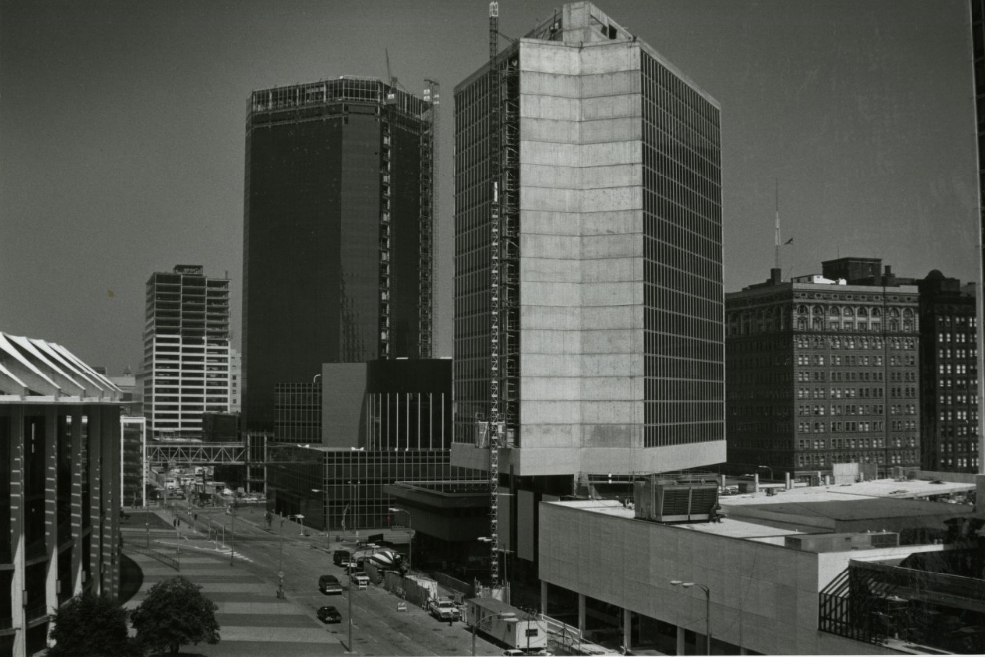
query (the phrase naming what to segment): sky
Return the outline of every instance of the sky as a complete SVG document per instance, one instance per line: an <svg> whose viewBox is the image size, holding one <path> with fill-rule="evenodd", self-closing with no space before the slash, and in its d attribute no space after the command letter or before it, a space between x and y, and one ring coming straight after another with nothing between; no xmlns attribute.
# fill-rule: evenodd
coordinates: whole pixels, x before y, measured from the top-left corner
<svg viewBox="0 0 985 657"><path fill-rule="evenodd" d="M250 91L347 75L387 77L386 52L394 75L407 90L420 94L425 77L440 81L437 355L452 356L453 88L488 59L488 3L484 0L351 1L235 0L157 1L0 0L0 330L61 343L88 363L118 373L141 362L146 281L154 271L169 271L177 264L202 264L207 275L231 278L233 343L239 347L241 298L245 117ZM767 278L774 259L774 222L777 204L783 228L783 276L819 273L821 260L850 256L882 258L898 275L924 277L932 268L966 281L977 279L978 203L974 108L968 2L961 0L596 0L611 18L660 52L721 104L725 291L733 291ZM500 32L516 39L553 14L558 2L501 0Z"/></svg>

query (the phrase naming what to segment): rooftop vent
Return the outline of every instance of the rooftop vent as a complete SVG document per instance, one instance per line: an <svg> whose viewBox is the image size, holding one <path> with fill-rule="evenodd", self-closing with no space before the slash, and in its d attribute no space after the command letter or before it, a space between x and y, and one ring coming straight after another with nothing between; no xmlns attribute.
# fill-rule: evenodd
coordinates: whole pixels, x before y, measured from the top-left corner
<svg viewBox="0 0 985 657"><path fill-rule="evenodd" d="M718 506L718 485L714 482L689 481L663 478L655 475L646 480L634 482L635 518L664 523L695 522L709 522L715 517Z"/></svg>

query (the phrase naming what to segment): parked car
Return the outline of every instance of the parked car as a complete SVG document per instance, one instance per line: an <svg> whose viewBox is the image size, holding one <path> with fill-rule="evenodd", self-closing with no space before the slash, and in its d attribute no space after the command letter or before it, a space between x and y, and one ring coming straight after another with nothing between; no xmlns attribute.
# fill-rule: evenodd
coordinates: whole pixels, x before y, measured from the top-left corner
<svg viewBox="0 0 985 657"><path fill-rule="evenodd" d="M317 610L317 615L320 620L326 623L341 623L342 617L339 611L333 606L322 606Z"/></svg>
<svg viewBox="0 0 985 657"><path fill-rule="evenodd" d="M452 600L447 598L432 599L429 603L429 612L437 619L443 621L450 621L459 620L460 616L460 610Z"/></svg>
<svg viewBox="0 0 985 657"><path fill-rule="evenodd" d="M350 559L350 552L346 550L336 550L333 554L333 561L336 566L346 567Z"/></svg>
<svg viewBox="0 0 985 657"><path fill-rule="evenodd" d="M341 594L343 591L341 584L337 577L330 575L324 575L319 578L319 584L318 582L319 590L324 594Z"/></svg>

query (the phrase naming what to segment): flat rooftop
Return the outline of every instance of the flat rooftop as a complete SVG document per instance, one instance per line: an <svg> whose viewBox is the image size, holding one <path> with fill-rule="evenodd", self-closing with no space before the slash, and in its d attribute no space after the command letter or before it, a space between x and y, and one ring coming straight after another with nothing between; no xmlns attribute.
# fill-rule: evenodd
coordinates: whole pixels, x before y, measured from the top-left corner
<svg viewBox="0 0 985 657"><path fill-rule="evenodd" d="M929 481L913 480L899 481L888 479L839 485L799 487L789 490L777 489L776 495L770 496L765 492L719 497L724 513L742 514L742 507L768 508L771 512L796 516L813 516L841 520L872 520L918 516L963 516L973 512L973 507L918 499L926 496L970 491L976 488L971 484L948 483L934 484Z"/></svg>
<svg viewBox="0 0 985 657"><path fill-rule="evenodd" d="M791 535L803 534L804 532L786 529L781 529L739 519L726 517L720 522L672 523L653 523L699 532L742 539L758 539ZM624 506L617 500L568 500L548 503L561 505L570 508L576 508L589 512L633 520L635 519L635 510Z"/></svg>

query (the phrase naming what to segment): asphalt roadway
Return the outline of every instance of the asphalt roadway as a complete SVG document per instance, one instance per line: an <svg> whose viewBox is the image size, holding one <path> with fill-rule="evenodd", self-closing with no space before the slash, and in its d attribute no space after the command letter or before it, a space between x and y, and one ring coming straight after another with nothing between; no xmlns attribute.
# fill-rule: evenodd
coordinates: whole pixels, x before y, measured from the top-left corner
<svg viewBox="0 0 985 657"><path fill-rule="evenodd" d="M270 531L266 531L263 510L237 511L233 534L233 517L221 508L178 509L179 527L173 528L174 516L169 512L156 512L164 522L153 523L158 528L145 527L142 520L124 526L125 550L144 570L144 585L127 607L135 607L154 583L177 573L173 569L135 551L127 551L126 545L149 546L175 558L174 549L179 549L180 573L203 587L203 592L219 605L220 644L183 647L182 654L216 657L288 654L297 657L332 654L385 655L469 655L472 636L464 622L440 623L424 610L405 603L379 586L355 591L352 600L352 647L348 639L349 600L346 595L322 595L316 586L320 574L334 574L345 584L345 571L333 564L330 551L344 546L331 537L301 528L297 523L275 518ZM315 616L318 607L333 604L342 614L341 624L324 624ZM503 649L478 637L475 652L480 655L500 655ZM283 572L284 598L277 598L278 572Z"/></svg>

